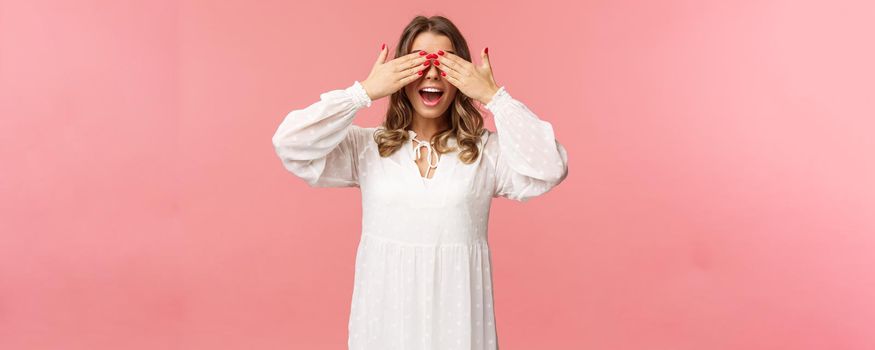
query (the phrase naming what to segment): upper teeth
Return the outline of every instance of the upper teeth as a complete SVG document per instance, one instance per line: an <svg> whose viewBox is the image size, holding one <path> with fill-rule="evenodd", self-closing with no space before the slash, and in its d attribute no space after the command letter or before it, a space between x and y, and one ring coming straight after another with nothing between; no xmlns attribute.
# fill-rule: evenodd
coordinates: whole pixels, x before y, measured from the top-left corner
<svg viewBox="0 0 875 350"><path fill-rule="evenodd" d="M440 92L442 91L436 88L432 88L428 87L430 88L424 88L420 91L433 92Z"/></svg>

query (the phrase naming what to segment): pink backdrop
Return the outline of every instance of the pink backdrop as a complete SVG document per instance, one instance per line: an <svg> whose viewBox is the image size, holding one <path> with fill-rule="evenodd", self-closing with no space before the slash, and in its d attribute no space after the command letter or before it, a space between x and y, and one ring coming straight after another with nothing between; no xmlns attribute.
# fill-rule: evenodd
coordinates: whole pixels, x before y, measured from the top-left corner
<svg viewBox="0 0 875 350"><path fill-rule="evenodd" d="M588 1L574 7L567 1L540 1L535 5L457 1L302 5L295 2L203 1L25 1L0 2L0 331L0 349L345 349L355 250L360 228L360 195L355 189L312 189L282 168L269 140L285 113L317 101L319 93L364 79L384 40L393 48L402 28L416 14L444 14L456 22L475 51L488 45L499 83L553 126L570 155L569 178L551 193L525 204L496 199L491 220L498 334L503 349L870 349L875 347L875 253L875 120L875 51L871 1ZM386 109L385 99L359 114L358 124L376 126Z"/></svg>

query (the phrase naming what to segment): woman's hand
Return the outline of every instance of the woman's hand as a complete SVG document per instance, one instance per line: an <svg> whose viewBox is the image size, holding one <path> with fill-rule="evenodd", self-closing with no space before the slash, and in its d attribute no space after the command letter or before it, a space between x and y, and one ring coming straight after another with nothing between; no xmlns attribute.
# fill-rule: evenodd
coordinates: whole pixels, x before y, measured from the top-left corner
<svg viewBox="0 0 875 350"><path fill-rule="evenodd" d="M372 101L392 94L420 77L419 71L423 70L423 65L427 60L424 52L414 52L385 62L388 54L388 47L384 46L379 55L368 77L361 84Z"/></svg>
<svg viewBox="0 0 875 350"><path fill-rule="evenodd" d="M448 80L452 84L457 87L460 92L469 97L479 101L484 104L488 104L500 87L495 81L493 75L491 66L488 56L488 50L484 49L481 53L481 65L475 65L461 57L448 52L443 53L434 64Z"/></svg>

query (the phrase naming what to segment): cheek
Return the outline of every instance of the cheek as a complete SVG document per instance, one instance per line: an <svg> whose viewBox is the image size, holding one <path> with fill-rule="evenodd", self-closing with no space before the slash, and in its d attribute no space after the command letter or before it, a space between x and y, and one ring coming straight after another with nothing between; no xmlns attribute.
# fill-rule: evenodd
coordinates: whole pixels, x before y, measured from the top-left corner
<svg viewBox="0 0 875 350"><path fill-rule="evenodd" d="M456 89L452 89L446 93L447 95L447 99L448 101L452 101L455 97L456 94L458 93Z"/></svg>
<svg viewBox="0 0 875 350"><path fill-rule="evenodd" d="M404 89L404 91L409 100L410 99L414 98L414 95L418 95L418 93L415 89L408 85Z"/></svg>

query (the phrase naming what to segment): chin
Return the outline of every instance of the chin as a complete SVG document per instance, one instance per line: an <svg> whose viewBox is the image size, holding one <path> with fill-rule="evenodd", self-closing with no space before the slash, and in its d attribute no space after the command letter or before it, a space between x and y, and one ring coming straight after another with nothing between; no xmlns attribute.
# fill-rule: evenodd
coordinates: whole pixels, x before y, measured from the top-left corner
<svg viewBox="0 0 875 350"><path fill-rule="evenodd" d="M416 112L421 116L424 118L430 119L439 118L445 115L445 113L448 109L449 108L444 108L440 110L432 109L434 108L426 109L422 109L416 108Z"/></svg>

